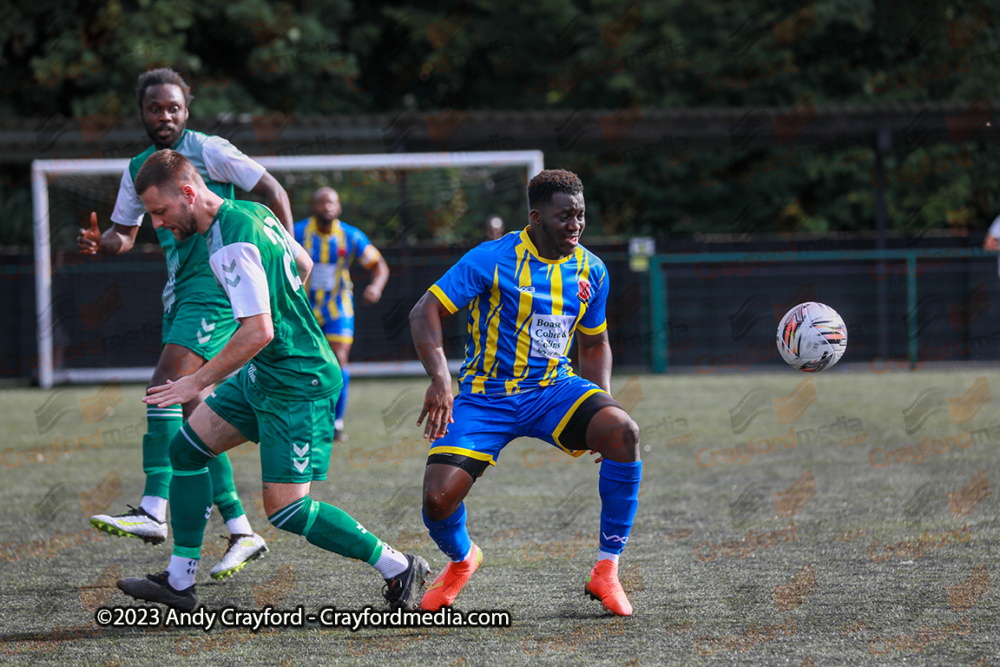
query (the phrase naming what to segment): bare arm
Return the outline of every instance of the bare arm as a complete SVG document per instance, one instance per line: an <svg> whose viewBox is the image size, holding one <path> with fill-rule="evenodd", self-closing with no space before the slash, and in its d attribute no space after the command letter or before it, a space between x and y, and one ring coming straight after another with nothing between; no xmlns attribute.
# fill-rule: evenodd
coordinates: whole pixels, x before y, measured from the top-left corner
<svg viewBox="0 0 1000 667"><path fill-rule="evenodd" d="M452 414L453 397L452 390L452 381L443 347L442 321L451 315L449 311L433 293L429 291L424 294L411 311L409 317L411 332L417 353L426 371L431 378L431 384L426 393L423 407L417 422L418 427L427 416L424 437L431 442L447 434L447 425L453 423Z"/></svg>
<svg viewBox="0 0 1000 667"><path fill-rule="evenodd" d="M374 304L379 301L390 274L389 268L384 258L380 254L377 261L371 269L372 276L370 284L366 288L363 295L366 302Z"/></svg>
<svg viewBox="0 0 1000 667"><path fill-rule="evenodd" d="M91 212L91 227L81 229L77 239L79 253L87 255L94 255L98 254L117 255L128 251L133 247L138 230L138 226L128 226L115 223L102 234L99 229L96 212Z"/></svg>
<svg viewBox="0 0 1000 667"><path fill-rule="evenodd" d="M278 181L269 173L265 171L251 192L265 199L267 206L272 210L289 233L293 233L293 218L287 193Z"/></svg>
<svg viewBox="0 0 1000 667"><path fill-rule="evenodd" d="M596 335L585 334L577 330L580 347L579 354L580 376L593 382L610 394L612 364L612 354L606 330Z"/></svg>
<svg viewBox="0 0 1000 667"><path fill-rule="evenodd" d="M220 352L194 373L163 385L149 388L143 402L161 407L186 403L200 395L204 389L223 379L243 366L271 342L274 336L273 323L269 312L239 319L241 325L228 341Z"/></svg>
<svg viewBox="0 0 1000 667"><path fill-rule="evenodd" d="M1000 240L993 236L987 234L984 240L983 248L988 251L1000 251Z"/></svg>
<svg viewBox="0 0 1000 667"><path fill-rule="evenodd" d="M302 283L305 284L309 276L314 265L313 261L309 255L302 246L293 239L291 245L295 253L294 260Z"/></svg>

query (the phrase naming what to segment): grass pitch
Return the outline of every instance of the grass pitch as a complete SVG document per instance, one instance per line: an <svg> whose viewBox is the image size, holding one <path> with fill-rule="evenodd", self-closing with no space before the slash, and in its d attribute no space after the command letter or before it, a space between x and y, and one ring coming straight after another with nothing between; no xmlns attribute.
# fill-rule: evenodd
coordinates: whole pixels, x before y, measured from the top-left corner
<svg viewBox="0 0 1000 667"><path fill-rule="evenodd" d="M510 610L515 624L503 629L343 630L312 626L263 630L102 629L93 622L96 607L131 605L114 587L115 578L163 570L171 548L101 534L88 526L88 514L137 504L142 490L141 453L144 413L139 385L0 392L3 421L0 599L3 603L1 649L7 664L438 664L762 664L775 665L990 664L1000 652L997 605L998 498L1000 423L990 397L997 378L981 370L834 369L813 377L795 373L615 377L614 393L643 429L644 478L634 530L620 566L623 582L637 613L617 620L582 593L596 554L600 505L593 457L571 459L538 440L512 442L467 499L470 533L485 553L485 562L458 599L459 610ZM353 380L348 442L334 446L329 482L314 485L312 497L341 506L381 538L427 558L436 571L445 563L420 522L420 491L426 446L414 424L426 384L424 380ZM246 445L231 454L238 487L254 527L268 539L272 552L224 584L210 581L208 571L222 552L224 527L216 513L210 521L197 594L207 607L339 609L383 608L380 579L369 567L320 551L299 537L273 530L262 513L257 446Z"/></svg>

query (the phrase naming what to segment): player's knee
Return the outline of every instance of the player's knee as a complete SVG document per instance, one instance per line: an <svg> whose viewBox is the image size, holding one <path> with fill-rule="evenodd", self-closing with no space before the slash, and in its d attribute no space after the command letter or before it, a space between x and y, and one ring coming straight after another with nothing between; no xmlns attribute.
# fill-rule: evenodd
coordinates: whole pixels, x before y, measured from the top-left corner
<svg viewBox="0 0 1000 667"><path fill-rule="evenodd" d="M299 535L305 535L310 524L309 519L314 501L307 495L268 514L268 520L275 527L288 532Z"/></svg>
<svg viewBox="0 0 1000 667"><path fill-rule="evenodd" d="M601 453L603 457L620 462L630 462L639 460L639 453L640 431L638 426L630 416L622 410L609 408L597 413L588 429L587 440L587 447Z"/></svg>
<svg viewBox="0 0 1000 667"><path fill-rule="evenodd" d="M175 434L170 443L169 452L171 466L174 470L183 471L195 471L205 467L211 458L197 448L202 447L207 451L207 447L196 434L185 425ZM194 440L198 447L190 441Z"/></svg>
<svg viewBox="0 0 1000 667"><path fill-rule="evenodd" d="M423 491L423 512L430 519L436 521L444 520L453 514L457 510L463 499L459 493L445 480L425 477Z"/></svg>
<svg viewBox="0 0 1000 667"><path fill-rule="evenodd" d="M640 439L641 435L639 425L627 415L622 427L622 433L621 437L624 450L630 453L633 461L640 459L639 451Z"/></svg>

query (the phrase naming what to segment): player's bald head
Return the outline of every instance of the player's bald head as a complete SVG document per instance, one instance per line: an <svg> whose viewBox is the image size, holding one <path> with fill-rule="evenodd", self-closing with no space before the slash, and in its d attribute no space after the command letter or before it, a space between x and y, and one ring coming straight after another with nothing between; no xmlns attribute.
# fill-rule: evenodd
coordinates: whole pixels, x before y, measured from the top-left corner
<svg viewBox="0 0 1000 667"><path fill-rule="evenodd" d="M188 183L196 185L201 179L193 164L183 155L175 150L164 149L155 152L147 159L138 173L134 182L135 191L140 196L151 187L156 187L163 193L172 195L180 192L181 186Z"/></svg>
<svg viewBox="0 0 1000 667"><path fill-rule="evenodd" d="M325 225L331 223L340 216L342 209L339 196L336 190L330 187L320 187L314 194L312 200L312 205L313 215L321 222Z"/></svg>

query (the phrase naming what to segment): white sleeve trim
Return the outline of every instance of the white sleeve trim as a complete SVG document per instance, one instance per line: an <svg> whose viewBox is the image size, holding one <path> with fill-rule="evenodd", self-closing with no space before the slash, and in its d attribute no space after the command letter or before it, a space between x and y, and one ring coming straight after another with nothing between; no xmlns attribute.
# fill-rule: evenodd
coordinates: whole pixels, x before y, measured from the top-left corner
<svg viewBox="0 0 1000 667"><path fill-rule="evenodd" d="M992 223L988 231L988 235L996 238L1000 238L1000 216L998 216Z"/></svg>
<svg viewBox="0 0 1000 667"><path fill-rule="evenodd" d="M126 226L137 226L141 224L145 209L144 205L135 190L133 181L129 168L123 173L114 209L111 218L112 222Z"/></svg>
<svg viewBox="0 0 1000 667"><path fill-rule="evenodd" d="M230 299L235 320L271 312L269 298L269 289L259 250L253 243L239 242L224 246L210 256L210 264L213 272Z"/></svg>
<svg viewBox="0 0 1000 667"><path fill-rule="evenodd" d="M215 181L232 183L245 191L250 192L255 187L266 170L263 166L244 154L226 139L216 136L212 136L203 144L203 156L209 176Z"/></svg>

